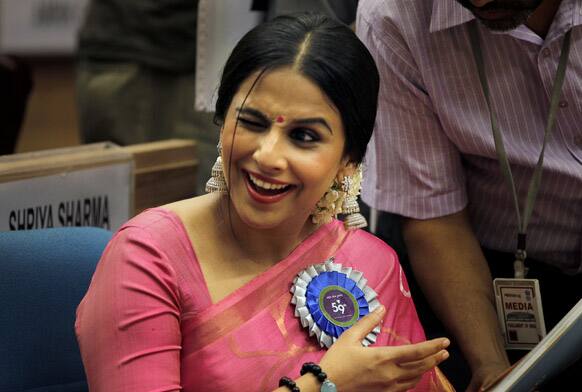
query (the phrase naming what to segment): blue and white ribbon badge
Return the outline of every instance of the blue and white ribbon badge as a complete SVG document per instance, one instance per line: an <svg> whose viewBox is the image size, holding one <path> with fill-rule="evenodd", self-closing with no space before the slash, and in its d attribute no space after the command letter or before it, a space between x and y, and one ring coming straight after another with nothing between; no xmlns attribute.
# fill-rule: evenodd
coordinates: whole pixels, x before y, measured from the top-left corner
<svg viewBox="0 0 582 392"><path fill-rule="evenodd" d="M320 345L328 348L335 343L341 334L355 324L358 320L374 310L380 305L375 291L367 285L367 280L361 272L334 262L332 257L322 263L312 265L298 273L294 280L290 291L294 294L290 303L295 304L295 316L299 318L303 327L308 329L310 336L316 335ZM381 326L376 326L362 341L362 346L367 346L375 342Z"/></svg>

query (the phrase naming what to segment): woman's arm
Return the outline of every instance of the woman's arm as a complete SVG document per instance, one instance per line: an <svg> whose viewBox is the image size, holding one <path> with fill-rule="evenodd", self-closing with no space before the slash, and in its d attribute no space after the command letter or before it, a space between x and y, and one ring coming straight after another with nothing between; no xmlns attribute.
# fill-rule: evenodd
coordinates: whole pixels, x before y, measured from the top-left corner
<svg viewBox="0 0 582 392"><path fill-rule="evenodd" d="M119 232L108 246L97 268L88 291L77 311L76 331L89 384L91 391L121 392L168 391L180 390L180 354L181 346L180 319L180 300L175 273L163 252L144 230L130 226Z"/></svg>

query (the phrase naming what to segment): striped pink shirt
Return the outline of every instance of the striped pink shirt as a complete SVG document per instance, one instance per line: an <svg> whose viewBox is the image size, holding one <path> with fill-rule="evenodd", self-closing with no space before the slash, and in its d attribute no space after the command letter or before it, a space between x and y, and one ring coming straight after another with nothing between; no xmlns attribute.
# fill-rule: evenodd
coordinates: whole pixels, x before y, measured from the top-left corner
<svg viewBox="0 0 582 392"><path fill-rule="evenodd" d="M501 251L515 251L517 222L510 191L503 178L497 161L487 108L478 78L469 41L468 24L475 17L453 0L361 0L358 11L357 33L375 57L381 76L378 115L374 135L366 153L363 200L376 208L409 217L427 219L456 213L468 205L476 235L484 246ZM542 182L528 230L528 253L530 257L549 261L569 273L582 273L582 25L582 0L563 0L545 41L523 25L511 32L495 33L479 26L494 111L502 133L521 203L525 200L528 184L542 146L551 90L564 34L572 27L572 46L554 131L546 149Z"/></svg>

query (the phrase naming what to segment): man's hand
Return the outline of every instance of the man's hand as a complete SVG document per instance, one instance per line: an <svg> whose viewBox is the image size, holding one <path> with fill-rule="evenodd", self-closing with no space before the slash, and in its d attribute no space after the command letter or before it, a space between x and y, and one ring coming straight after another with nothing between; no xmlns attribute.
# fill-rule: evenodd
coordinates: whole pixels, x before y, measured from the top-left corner
<svg viewBox="0 0 582 392"><path fill-rule="evenodd" d="M471 382L468 387L466 391L469 392L477 392L482 391L493 384L499 377L499 376L507 371L509 367L506 363L493 363L482 366L474 371L472 375Z"/></svg>

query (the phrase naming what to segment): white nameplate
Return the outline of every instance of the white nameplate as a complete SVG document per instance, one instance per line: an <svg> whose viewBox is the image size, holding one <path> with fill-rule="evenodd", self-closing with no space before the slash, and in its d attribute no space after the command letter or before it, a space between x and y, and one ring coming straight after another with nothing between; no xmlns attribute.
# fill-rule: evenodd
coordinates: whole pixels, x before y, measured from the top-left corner
<svg viewBox="0 0 582 392"><path fill-rule="evenodd" d="M93 226L113 230L129 219L132 208L132 165L131 161L117 163L50 175L0 183L0 231L27 230L55 227L78 226Z"/></svg>

